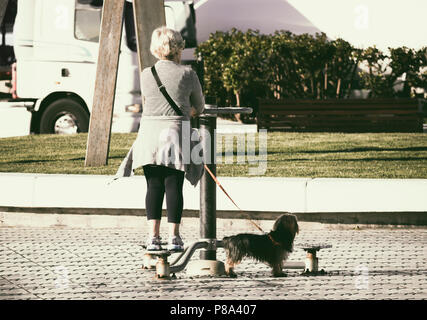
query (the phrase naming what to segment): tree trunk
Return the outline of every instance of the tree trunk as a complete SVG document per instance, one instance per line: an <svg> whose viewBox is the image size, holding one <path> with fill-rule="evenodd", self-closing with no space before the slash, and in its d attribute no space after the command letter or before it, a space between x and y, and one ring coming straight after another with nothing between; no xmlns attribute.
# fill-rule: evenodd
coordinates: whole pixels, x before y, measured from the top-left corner
<svg viewBox="0 0 427 320"><path fill-rule="evenodd" d="M240 92L236 91L235 92L236 102L236 106L238 107L242 106L240 104ZM235 114L235 119L239 122L241 122L241 119L240 114Z"/></svg>

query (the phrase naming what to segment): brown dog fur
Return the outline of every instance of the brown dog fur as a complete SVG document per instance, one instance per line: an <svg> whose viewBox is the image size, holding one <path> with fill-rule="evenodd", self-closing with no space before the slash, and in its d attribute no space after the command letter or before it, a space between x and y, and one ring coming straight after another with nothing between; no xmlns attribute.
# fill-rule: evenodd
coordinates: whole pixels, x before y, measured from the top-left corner
<svg viewBox="0 0 427 320"><path fill-rule="evenodd" d="M262 235L245 233L223 238L223 244L227 257L225 266L226 272L230 277L235 277L234 268L245 257L253 258L258 261L268 263L272 268L272 273L274 277L287 276L283 272L283 262L293 250L293 244L295 236L299 232L299 228L296 217L290 214L282 214L275 222L273 228L270 233Z"/></svg>

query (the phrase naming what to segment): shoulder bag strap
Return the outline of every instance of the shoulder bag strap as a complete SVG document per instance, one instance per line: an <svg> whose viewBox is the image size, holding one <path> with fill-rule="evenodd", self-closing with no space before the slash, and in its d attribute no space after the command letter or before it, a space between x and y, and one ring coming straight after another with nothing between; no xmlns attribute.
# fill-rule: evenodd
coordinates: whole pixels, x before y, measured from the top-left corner
<svg viewBox="0 0 427 320"><path fill-rule="evenodd" d="M157 83L159 89L168 102L174 110L179 116L183 116L183 114L175 102L169 95L161 81L158 75L154 65L151 67L151 71Z"/></svg>

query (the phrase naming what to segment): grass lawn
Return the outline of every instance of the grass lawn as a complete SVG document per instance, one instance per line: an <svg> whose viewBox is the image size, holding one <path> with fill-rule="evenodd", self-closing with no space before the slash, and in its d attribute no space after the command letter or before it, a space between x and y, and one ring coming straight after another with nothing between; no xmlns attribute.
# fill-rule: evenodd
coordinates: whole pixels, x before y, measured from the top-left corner
<svg viewBox="0 0 427 320"><path fill-rule="evenodd" d="M268 134L267 169L264 176L281 177L327 177L350 178L427 178L427 134L417 133L371 133L355 134L333 133L294 133L272 132ZM136 134L113 134L111 140L109 162L107 166L101 167L84 167L87 137L87 133L68 136L48 135L35 135L20 137L0 139L0 172L52 173L69 174L100 174L113 175L135 139ZM249 176L249 167L255 167L259 165L237 164L235 160L233 164L218 164L217 171L218 176ZM138 170L137 174L142 174L142 170ZM235 154L237 147L235 142ZM225 158L221 157L224 163Z"/></svg>

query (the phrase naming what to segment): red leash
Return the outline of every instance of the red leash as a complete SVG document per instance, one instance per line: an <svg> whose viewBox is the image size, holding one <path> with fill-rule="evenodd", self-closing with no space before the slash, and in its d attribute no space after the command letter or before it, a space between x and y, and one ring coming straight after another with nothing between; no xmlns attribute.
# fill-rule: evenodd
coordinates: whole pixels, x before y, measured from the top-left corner
<svg viewBox="0 0 427 320"><path fill-rule="evenodd" d="M238 209L242 212L247 214L249 217L249 214L243 211L235 202L226 191L221 184L217 178L211 171L205 163L204 166L204 167L218 186L231 201L235 206ZM257 229L263 233L265 233L260 226L256 223L250 218L247 219L257 228ZM267 235L274 245L279 246L281 246L281 244L274 240L270 233L267 234Z"/></svg>
<svg viewBox="0 0 427 320"><path fill-rule="evenodd" d="M218 186L231 201L235 206L238 209L242 212L246 213L249 217L249 214L248 214L241 209L230 196L223 187L217 178L211 171L205 163L204 166L204 167ZM251 219L249 218L247 219L260 231L264 233L264 232L260 226ZM274 242L275 242L271 237L270 239Z"/></svg>

